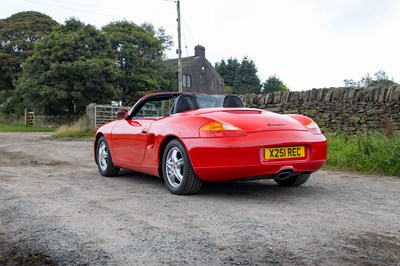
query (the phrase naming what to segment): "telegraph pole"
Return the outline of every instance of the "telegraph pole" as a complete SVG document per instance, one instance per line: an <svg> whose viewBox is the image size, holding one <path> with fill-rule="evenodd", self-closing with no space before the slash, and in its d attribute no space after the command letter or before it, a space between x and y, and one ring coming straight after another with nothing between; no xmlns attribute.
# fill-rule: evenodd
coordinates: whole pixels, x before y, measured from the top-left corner
<svg viewBox="0 0 400 266"><path fill-rule="evenodd" d="M176 1L177 5L177 21L178 39L178 81L178 88L179 92L181 92L183 91L182 80L182 69L181 44L181 26L180 7L180 0L178 0Z"/></svg>

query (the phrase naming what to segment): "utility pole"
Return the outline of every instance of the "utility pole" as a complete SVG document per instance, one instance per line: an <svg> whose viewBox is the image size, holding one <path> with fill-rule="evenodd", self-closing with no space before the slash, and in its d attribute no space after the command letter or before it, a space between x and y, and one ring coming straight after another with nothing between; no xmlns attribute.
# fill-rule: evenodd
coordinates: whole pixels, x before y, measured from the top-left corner
<svg viewBox="0 0 400 266"><path fill-rule="evenodd" d="M179 92L181 92L183 91L182 80L182 69L181 44L181 26L180 7L180 0L178 0L176 1L177 5L177 18L178 42L178 84L178 88Z"/></svg>

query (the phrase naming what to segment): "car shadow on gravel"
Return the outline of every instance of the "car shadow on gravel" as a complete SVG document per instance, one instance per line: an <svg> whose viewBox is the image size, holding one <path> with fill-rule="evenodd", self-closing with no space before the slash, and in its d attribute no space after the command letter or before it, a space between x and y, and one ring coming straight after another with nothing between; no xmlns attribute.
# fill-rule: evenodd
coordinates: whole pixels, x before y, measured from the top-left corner
<svg viewBox="0 0 400 266"><path fill-rule="evenodd" d="M157 186L158 185L163 186L163 184L158 177L137 172L131 171L132 170L121 169L118 175L113 177L111 177L111 179L130 180L133 182L138 182L141 184L145 184Z"/></svg>
<svg viewBox="0 0 400 266"><path fill-rule="evenodd" d="M241 197L250 196L265 197L269 197L273 198L278 197L281 199L286 197L291 198L295 195L297 197L303 195L318 194L327 193L322 187L315 187L311 185L306 184L302 186L298 187L283 187L275 184L273 180L259 180L257 181L237 181L217 183L205 183L202 188L199 194L204 194L216 196L221 195L228 195Z"/></svg>
<svg viewBox="0 0 400 266"><path fill-rule="evenodd" d="M312 194L319 194L323 195L327 193L327 190L322 187L312 185L312 181L298 187L282 187L275 183L272 179L265 180L242 181L219 182L211 183L203 183L202 189L195 196L211 196L215 197L224 196L243 198L249 197L250 198L258 197L274 199L278 198L282 200L286 198L290 199L302 197L303 195L308 197ZM139 184L149 186L153 189L158 190L159 188L161 193L169 193L167 189L158 177L143 174L127 170L121 170L120 174L116 177L113 177L113 179L125 180L132 183L132 187Z"/></svg>

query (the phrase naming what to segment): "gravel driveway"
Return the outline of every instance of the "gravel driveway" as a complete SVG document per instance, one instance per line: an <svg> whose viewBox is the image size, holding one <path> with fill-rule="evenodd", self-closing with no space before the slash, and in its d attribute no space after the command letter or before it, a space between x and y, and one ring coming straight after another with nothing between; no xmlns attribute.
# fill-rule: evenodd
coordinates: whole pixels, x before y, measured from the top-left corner
<svg viewBox="0 0 400 266"><path fill-rule="evenodd" d="M93 160L93 149L91 140L48 140L48 133L0 133L0 265L238 265L400 265L400 179L326 171L316 172L304 186L293 188L280 187L270 180L206 184L199 194L190 196L171 195L157 178L123 170L117 178L101 177Z"/></svg>

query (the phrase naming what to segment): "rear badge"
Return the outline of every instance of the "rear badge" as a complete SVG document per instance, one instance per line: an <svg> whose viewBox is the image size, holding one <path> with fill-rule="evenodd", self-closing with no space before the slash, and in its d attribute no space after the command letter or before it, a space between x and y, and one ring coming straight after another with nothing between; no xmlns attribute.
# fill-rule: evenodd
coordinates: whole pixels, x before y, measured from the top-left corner
<svg viewBox="0 0 400 266"><path fill-rule="evenodd" d="M286 124L267 124L267 126L286 126Z"/></svg>

